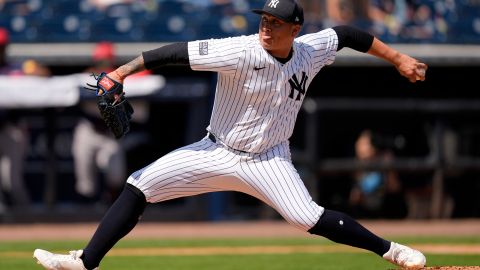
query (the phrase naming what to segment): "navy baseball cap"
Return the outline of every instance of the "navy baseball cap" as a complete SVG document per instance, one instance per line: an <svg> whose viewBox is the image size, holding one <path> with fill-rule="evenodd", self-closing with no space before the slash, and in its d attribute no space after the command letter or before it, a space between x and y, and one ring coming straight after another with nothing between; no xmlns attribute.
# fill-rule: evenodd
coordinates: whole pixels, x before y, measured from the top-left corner
<svg viewBox="0 0 480 270"><path fill-rule="evenodd" d="M264 9L255 9L251 10L255 13L260 14L266 13L276 17L286 22L303 25L304 19L303 8L294 0L267 0L263 8Z"/></svg>

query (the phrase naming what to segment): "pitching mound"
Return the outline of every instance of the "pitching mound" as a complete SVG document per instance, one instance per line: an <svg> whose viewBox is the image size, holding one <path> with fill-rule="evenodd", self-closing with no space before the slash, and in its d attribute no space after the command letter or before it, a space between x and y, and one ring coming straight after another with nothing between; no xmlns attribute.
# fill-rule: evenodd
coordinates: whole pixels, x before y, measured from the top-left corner
<svg viewBox="0 0 480 270"><path fill-rule="evenodd" d="M480 266L443 266L439 267L430 267L422 268L422 270L480 270Z"/></svg>

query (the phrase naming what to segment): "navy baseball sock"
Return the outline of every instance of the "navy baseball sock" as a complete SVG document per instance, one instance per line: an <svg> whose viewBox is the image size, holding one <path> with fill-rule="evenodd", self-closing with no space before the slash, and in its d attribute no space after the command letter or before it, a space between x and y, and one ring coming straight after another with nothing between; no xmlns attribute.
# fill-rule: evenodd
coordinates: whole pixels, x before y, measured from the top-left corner
<svg viewBox="0 0 480 270"><path fill-rule="evenodd" d="M352 218L344 213L325 209L324 213L320 218L317 224L308 231L309 233L319 235L327 238L335 242L369 250L381 256L389 250L390 246L390 242L375 235Z"/></svg>
<svg viewBox="0 0 480 270"><path fill-rule="evenodd" d="M105 255L117 242L131 231L137 224L147 204L144 194L134 186L127 184L122 192L110 208L101 221L97 229L92 238L84 250L84 252L81 258L86 269L93 269L98 266Z"/></svg>

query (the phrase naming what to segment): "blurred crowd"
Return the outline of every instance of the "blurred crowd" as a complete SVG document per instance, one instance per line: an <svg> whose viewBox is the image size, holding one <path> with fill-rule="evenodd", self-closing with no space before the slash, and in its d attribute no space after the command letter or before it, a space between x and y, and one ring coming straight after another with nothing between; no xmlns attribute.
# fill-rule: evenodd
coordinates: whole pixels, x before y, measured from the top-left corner
<svg viewBox="0 0 480 270"><path fill-rule="evenodd" d="M68 120L71 127L69 138L70 142L62 141L60 147L65 149L60 152L67 152L72 160L73 193L67 200L81 205L93 206L102 209L112 203L123 187L127 176L126 150L135 140L131 140L127 143L121 140L116 140L101 118L94 98L81 98L76 107L76 116ZM32 189L31 183L26 179L26 175L32 174L32 166L27 166L37 150L43 153L42 173L48 174L46 167L50 166L48 154L48 138L44 138L43 150L34 148L32 135L40 129L32 124L28 108L11 106L4 107L0 105L0 219L13 213L19 213L28 214L38 203L38 196L42 191ZM53 79L50 68L34 59L16 60L8 57L8 49L11 43L10 35L7 29L0 27L0 77L12 79L34 78ZM80 72L87 74L105 72L110 72L116 68L115 63L117 56L115 43L105 41L96 43L91 52L91 66ZM140 109L145 111L147 106L139 101L131 101ZM50 198L41 198L40 207L45 207ZM132 76L136 78L151 74L146 71ZM47 123L43 122L43 132L48 133ZM55 148L56 163L61 155ZM3 91L8 89L8 85L2 85ZM137 117L131 121L138 121ZM45 183L48 181L37 181Z"/></svg>
<svg viewBox="0 0 480 270"><path fill-rule="evenodd" d="M263 5L264 0L98 0L0 0L0 75L15 76L51 76L49 69L31 58L19 63L9 62L6 55L8 45L13 42L97 42L96 46L92 52L92 65L84 72L96 72L113 70L115 61L115 51L113 42L158 41L170 41L187 40L255 33L258 26L258 17L249 10ZM480 44L480 1L451 0L300 0L305 10L305 31L309 32L343 24L353 25L368 31L387 42L406 43L465 43ZM75 173L75 190L82 202L94 203L103 199L108 204L114 199L126 179L126 171L111 168L125 168L126 159L124 149L108 132L99 117L95 103L86 101L79 104L81 116L75 124L72 136L72 151ZM15 208L26 209L31 203L31 197L23 179L23 168L29 145L28 125L23 120L21 111L1 109L0 116L0 216ZM385 208L408 206L395 204L406 201L408 192L396 172L360 171L354 173L350 193L348 198L352 213L364 217L377 216L385 213ZM375 145L376 134L370 130L360 134L354 147L357 160L391 160L394 154ZM103 189L99 190L100 174L104 180ZM416 211L407 209L410 215Z"/></svg>
<svg viewBox="0 0 480 270"><path fill-rule="evenodd" d="M12 41L17 42L94 42L104 40L128 42L143 41L176 41L254 33L258 26L258 20L249 10L263 6L264 0L145 0L141 1L123 0L1 0L0 5L0 25L9 29L12 33ZM313 0L299 0L305 8L306 17L305 30L310 31L342 24L354 25L375 34L387 42L408 43L480 43L480 2L469 0Z"/></svg>
<svg viewBox="0 0 480 270"><path fill-rule="evenodd" d="M126 164L124 150L111 134L100 117L95 101L91 99L81 101L78 106L81 112L72 135L71 151L74 165L75 189L78 198L71 198L81 203L95 203L99 201L106 203L111 203L121 189L126 178ZM25 110L20 109L0 108L0 217L12 211L17 211L27 212L31 209L32 201L28 186L25 180L25 165L30 147L29 126L23 114ZM7 50L10 43L10 36L6 29L0 27L0 76L20 78L24 76L47 77L52 76L49 68L32 59L16 62L7 57ZM83 72L87 73L97 73L113 70L116 56L114 44L107 42L99 42L92 52L92 61L93 65ZM105 174L105 184L101 189L99 174Z"/></svg>
<svg viewBox="0 0 480 270"><path fill-rule="evenodd" d="M30 204L30 196L26 187L23 176L24 172L24 162L29 147L28 136L28 124L23 120L21 110L0 108L0 216L9 210L9 208L23 209L27 209ZM49 69L32 59L28 59L22 62L11 62L7 56L7 50L10 43L10 37L8 32L5 28L0 28L0 76L7 76L15 77L26 76L50 76Z"/></svg>
<svg viewBox="0 0 480 270"><path fill-rule="evenodd" d="M307 23L324 27L329 27L341 24L355 25L372 33L389 42L414 43L453 43L464 42L456 35L469 31L469 27L474 27L480 16L480 4L466 1L443 0L439 1L425 0L325 0L323 5L318 1L308 1L303 1L307 7L308 18ZM463 16L465 7L477 10L468 16ZM476 35L480 35L480 29L476 29Z"/></svg>

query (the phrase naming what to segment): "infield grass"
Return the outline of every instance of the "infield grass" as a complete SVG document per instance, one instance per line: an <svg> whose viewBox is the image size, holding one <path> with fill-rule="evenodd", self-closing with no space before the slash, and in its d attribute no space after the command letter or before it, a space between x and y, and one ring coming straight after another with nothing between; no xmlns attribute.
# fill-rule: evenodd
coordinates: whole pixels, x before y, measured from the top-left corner
<svg viewBox="0 0 480 270"><path fill-rule="evenodd" d="M352 269L358 270L385 269L395 268L374 254L352 249L346 249L342 246L323 239L301 238L291 238L289 239L233 239L157 240L137 240L123 239L104 260L101 265L102 270L106 269L125 270L129 269L193 270L283 270ZM42 248L63 253L70 249L79 249L85 246L86 241L55 241L29 242L25 241L5 242L0 241L0 269L17 269L28 270L41 269L32 258L32 253L35 248ZM453 246L457 245L477 247L480 243L480 236L473 237L421 237L397 238L392 240L409 244L436 245ZM453 265L462 265L467 266L480 265L480 254L476 253L472 254L439 254L426 252L428 266ZM268 249L273 250L258 254L246 252L250 249L255 250ZM286 248L287 252L274 252L274 247ZM195 255L195 251L209 249L210 252ZM133 256L128 255L131 250Z"/></svg>

